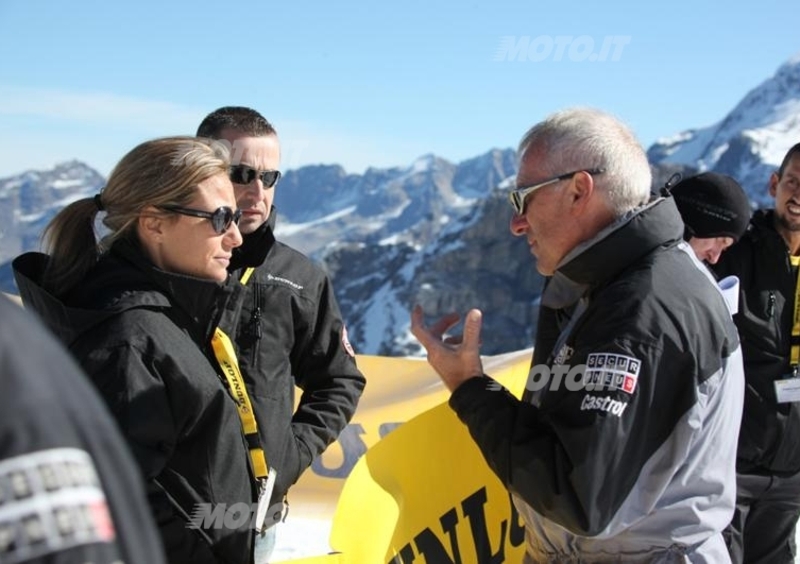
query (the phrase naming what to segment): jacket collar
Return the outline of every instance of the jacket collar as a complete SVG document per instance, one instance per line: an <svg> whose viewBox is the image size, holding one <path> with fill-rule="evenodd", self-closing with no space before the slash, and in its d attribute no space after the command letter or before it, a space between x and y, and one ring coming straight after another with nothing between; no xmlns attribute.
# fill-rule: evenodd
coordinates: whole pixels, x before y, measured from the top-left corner
<svg viewBox="0 0 800 564"><path fill-rule="evenodd" d="M93 326L126 310L139 308L160 309L178 322L187 324L203 341L209 336L218 322L225 304L238 290L239 284L235 280L221 283L163 271L154 266L143 254L138 244L127 240L118 240L76 287L61 298L48 293L41 285L41 279L50 257L41 253L27 253L14 260L13 267L23 301L37 311L64 342L69 343Z"/></svg>
<svg viewBox="0 0 800 564"><path fill-rule="evenodd" d="M62 342L68 345L72 343L78 335L111 316L114 312L69 307L63 303L61 299L48 292L41 286L49 259L48 255L36 252L29 252L15 258L12 263L15 280L25 307L35 312Z"/></svg>
<svg viewBox="0 0 800 564"><path fill-rule="evenodd" d="M772 244L778 245L789 254L789 248L783 237L778 231L775 226L775 209L759 209L754 212L747 230L743 238L747 237L753 241L761 240L768 241Z"/></svg>
<svg viewBox="0 0 800 564"><path fill-rule="evenodd" d="M126 241L121 241L112 247L112 252L124 261L126 261L142 274L139 284L141 289L131 300L135 306L161 306L165 299L191 318L195 324L208 330L219 320L219 302L224 303L230 298L238 284L229 278L223 283L181 274L168 272L157 268L143 254L138 244L132 244Z"/></svg>
<svg viewBox="0 0 800 564"><path fill-rule="evenodd" d="M253 267L257 267L264 263L268 254L275 242L274 229L277 219L277 212L273 205L268 220L255 231L244 236L242 245L234 250L228 270L233 273L243 268Z"/></svg>
<svg viewBox="0 0 800 564"><path fill-rule="evenodd" d="M659 247L677 244L682 239L684 228L682 220L672 197L658 197L649 203L629 212L602 230L592 238L580 244L564 257L542 295L542 305L558 309L572 305L589 292L614 278L630 265Z"/></svg>

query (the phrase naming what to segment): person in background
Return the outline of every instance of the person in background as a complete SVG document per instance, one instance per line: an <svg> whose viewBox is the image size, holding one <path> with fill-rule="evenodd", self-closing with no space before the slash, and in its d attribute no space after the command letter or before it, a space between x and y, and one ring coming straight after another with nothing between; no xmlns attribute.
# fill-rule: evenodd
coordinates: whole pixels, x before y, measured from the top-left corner
<svg viewBox="0 0 800 564"><path fill-rule="evenodd" d="M719 277L734 275L740 279L739 312L734 317L742 342L746 384L743 415L737 453L737 498L735 515L725 534L733 561L737 563L793 563L796 555L795 530L800 510L800 396L796 393L800 361L800 286L798 282L798 266L800 262L800 142L789 149L780 166L769 178L769 193L775 200L774 208L757 210L753 215L748 230L739 241L727 250L712 268Z"/></svg>
<svg viewBox="0 0 800 564"><path fill-rule="evenodd" d="M149 504L170 564L249 564L252 560L253 525L249 516L251 505L256 502L256 489L236 402L232 398L213 347L217 323L228 303L236 300L241 287L227 272L233 250L243 241L236 224L240 216L228 175L229 153L222 144L190 137L170 137L143 142L124 156L114 169L101 193L69 204L54 217L45 230L46 253L27 253L15 259L12 266L24 305L37 312L77 359L111 410L145 479ZM93 224L100 211L110 233L98 243ZM234 515L235 508L247 508Z"/></svg>
<svg viewBox="0 0 800 564"><path fill-rule="evenodd" d="M245 241L234 256L229 270L246 286L239 325L226 318L221 325L234 335L244 379L252 397L261 442L269 464L277 472L271 499L273 505L283 502L290 487L311 464L339 435L353 416L366 380L356 365L355 358L330 280L320 267L296 250L275 239L276 212L273 205L276 187L280 178L280 145L276 130L261 114L247 107L222 107L207 115L198 128L197 136L222 140L231 147L232 161L230 176L242 215L240 226ZM277 527L271 527L257 537L256 560L261 563L268 559L274 548ZM295 411L295 385L303 391Z"/></svg>
<svg viewBox="0 0 800 564"><path fill-rule="evenodd" d="M136 563L166 564L155 524L148 510L142 479L120 433L103 403L75 362L56 339L32 316L0 294L0 401L0 562L35 564L65 562L105 564Z"/></svg>
<svg viewBox="0 0 800 564"><path fill-rule="evenodd" d="M699 260L703 261L710 265L716 264L723 252L741 238L747 228L751 214L751 207L746 193L736 180L729 176L711 172L706 172L683 179L670 189L685 225L684 239L689 243Z"/></svg>
<svg viewBox="0 0 800 564"><path fill-rule="evenodd" d="M412 311L412 332L428 352L428 360L452 393L449 404L464 423L492 469L509 490L526 528L526 563L622 561L720 563L730 560L721 533L732 517L735 494L735 439L744 390L738 337L724 301L696 259L682 248L683 223L671 197L649 201L651 175L645 152L627 127L606 113L587 109L571 109L556 113L530 129L521 142L517 188L509 194L514 211L511 234L526 237L540 273L550 278L540 302L558 315L540 317L538 329L558 336L549 346L537 347L521 401L484 374L479 353L481 311L468 311L462 336L444 337L459 315L446 316L427 327L421 307Z"/></svg>

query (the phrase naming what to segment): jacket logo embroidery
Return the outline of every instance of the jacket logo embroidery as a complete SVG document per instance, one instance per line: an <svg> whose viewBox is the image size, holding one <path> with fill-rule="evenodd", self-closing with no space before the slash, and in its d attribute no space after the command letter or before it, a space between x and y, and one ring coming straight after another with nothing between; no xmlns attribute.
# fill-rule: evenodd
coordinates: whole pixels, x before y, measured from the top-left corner
<svg viewBox="0 0 800 564"><path fill-rule="evenodd" d="M285 285L297 290L302 290L303 286L292 281L282 277L276 276L268 272L267 276L267 280L271 282L274 281Z"/></svg>
<svg viewBox="0 0 800 564"><path fill-rule="evenodd" d="M553 362L553 364L558 365L562 365L567 363L572 356L574 349L566 344L561 347L558 353Z"/></svg>
<svg viewBox="0 0 800 564"><path fill-rule="evenodd" d="M113 542L116 534L105 496L92 459L85 451L73 448L55 448L24 454L0 461L0 562L12 563L33 560L49 560L48 556L77 546Z"/></svg>
<svg viewBox="0 0 800 564"><path fill-rule="evenodd" d="M641 366L641 360L623 355L608 353L593 353L588 355L584 377L584 383L587 389L619 390L630 395L634 393L636 387Z"/></svg>
<svg viewBox="0 0 800 564"><path fill-rule="evenodd" d="M623 401L615 400L608 396L602 397L597 397L589 394L585 395L580 407L581 411L593 410L596 411L603 411L611 414L615 416L620 417L629 404Z"/></svg>

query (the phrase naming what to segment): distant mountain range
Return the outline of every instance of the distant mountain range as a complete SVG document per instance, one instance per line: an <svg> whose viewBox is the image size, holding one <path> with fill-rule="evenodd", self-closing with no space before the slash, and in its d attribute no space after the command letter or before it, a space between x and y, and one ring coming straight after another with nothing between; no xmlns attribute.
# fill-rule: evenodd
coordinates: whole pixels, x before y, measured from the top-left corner
<svg viewBox="0 0 800 564"><path fill-rule="evenodd" d="M431 316L478 307L484 311L483 354L494 354L532 347L542 281L524 239L512 237L507 226L512 213L505 196L516 172L515 153L510 149L493 149L484 154L456 164L432 155L422 156L407 167L368 170L363 174L347 174L341 166L309 166L287 171L277 188L275 203L279 213L276 236L322 263L331 275L354 346L359 353L395 356L420 354L420 348L409 332L409 311L414 303L420 303ZM767 205L765 182L790 146L800 140L800 56L782 65L775 75L751 91L720 123L659 139L647 152L654 169L653 189L661 187L672 173L712 169L738 178L756 205ZM7 261L21 252L37 248L42 228L57 210L72 200L95 194L105 182L98 172L75 160L46 171L32 171L0 181L0 289L15 292Z"/></svg>
<svg viewBox="0 0 800 564"><path fill-rule="evenodd" d="M800 142L800 53L781 66L773 76L747 93L740 103L719 122L710 126L684 131L672 136L659 139L648 151L648 157L653 164L673 163L689 164L703 171L713 171L729 175L737 179L745 188L753 201L758 207L769 206L771 201L766 189L769 176L780 164L787 150L796 143Z"/></svg>

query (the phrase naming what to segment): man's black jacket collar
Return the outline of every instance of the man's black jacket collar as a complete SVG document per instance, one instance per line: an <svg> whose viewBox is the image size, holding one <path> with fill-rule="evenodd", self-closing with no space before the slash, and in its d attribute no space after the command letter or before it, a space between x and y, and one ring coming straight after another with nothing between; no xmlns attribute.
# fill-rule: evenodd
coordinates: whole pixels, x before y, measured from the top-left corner
<svg viewBox="0 0 800 564"><path fill-rule="evenodd" d="M234 250L228 270L233 273L243 268L253 267L257 267L263 264L269 252L276 240L274 234L274 228L276 223L277 213L273 205L268 220L252 233L243 236L243 241L242 245Z"/></svg>
<svg viewBox="0 0 800 564"><path fill-rule="evenodd" d="M624 269L658 247L676 244L682 240L684 225L672 197L664 198L660 197L643 206L633 210L602 230L594 237L580 244L564 257L542 295L542 305L557 309L571 306L587 293L614 278Z"/></svg>

